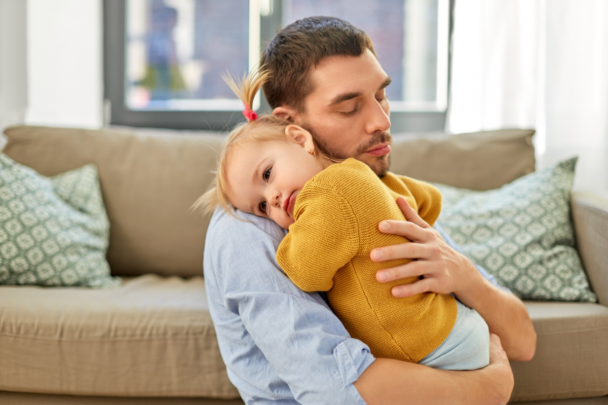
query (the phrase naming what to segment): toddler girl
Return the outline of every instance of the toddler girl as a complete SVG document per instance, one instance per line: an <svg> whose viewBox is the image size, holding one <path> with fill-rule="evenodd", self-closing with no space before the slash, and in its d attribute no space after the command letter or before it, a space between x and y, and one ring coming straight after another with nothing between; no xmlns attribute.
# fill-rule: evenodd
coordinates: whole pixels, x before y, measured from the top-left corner
<svg viewBox="0 0 608 405"><path fill-rule="evenodd" d="M195 207L202 207L209 211L220 205L229 213L236 209L270 219L289 231L278 248L276 260L289 278L303 291L326 291L332 309L352 336L366 343L374 356L403 360L451 370L470 370L486 366L489 362L489 334L487 325L477 312L466 307L449 294L425 293L406 298L394 298L391 293L392 286L417 282L418 276L386 284L378 283L375 277L377 270L404 264L409 260L375 263L370 258L371 249L405 242L402 236L379 233L378 223L384 219L406 220L394 200L402 195L425 221L432 225L440 214L441 195L436 188L410 178L389 173L381 179L365 164L351 158L338 162L322 153L312 135L301 127L273 115L257 116L250 108L253 98L268 76L267 72L257 71L242 79L240 85L231 79L226 80L245 105L245 114L249 122L236 128L229 136L219 157L215 186L196 201Z"/></svg>

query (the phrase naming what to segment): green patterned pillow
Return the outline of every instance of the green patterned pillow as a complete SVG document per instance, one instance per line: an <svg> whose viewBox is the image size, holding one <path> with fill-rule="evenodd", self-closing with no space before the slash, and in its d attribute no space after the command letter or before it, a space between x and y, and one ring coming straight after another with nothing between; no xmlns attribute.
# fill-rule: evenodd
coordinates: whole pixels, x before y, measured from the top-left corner
<svg viewBox="0 0 608 405"><path fill-rule="evenodd" d="M482 192L456 188L435 183L443 195L443 207L438 222L471 260L480 265L496 277L500 284L510 289L521 299L596 302L598 298L591 290L576 249L573 229L570 217L570 194L577 158L572 158L556 165L520 178L498 189Z"/></svg>
<svg viewBox="0 0 608 405"><path fill-rule="evenodd" d="M109 237L109 223L101 195L96 166L89 165L49 178L42 176L30 168L18 164L0 153L0 285L74 286L108 288L119 286L121 282L119 278L111 277L109 266L105 258Z"/></svg>

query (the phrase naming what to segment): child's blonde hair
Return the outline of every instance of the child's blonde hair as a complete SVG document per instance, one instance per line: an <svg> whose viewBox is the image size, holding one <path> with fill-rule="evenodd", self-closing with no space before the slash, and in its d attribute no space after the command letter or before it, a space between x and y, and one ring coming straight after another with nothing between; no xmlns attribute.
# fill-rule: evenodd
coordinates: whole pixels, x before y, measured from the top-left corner
<svg viewBox="0 0 608 405"><path fill-rule="evenodd" d="M280 117L272 115L262 115L258 118L237 126L228 136L218 156L216 175L214 181L208 191L198 198L191 208L194 210L201 209L204 214L211 214L218 205L225 209L230 215L234 216L232 205L228 197L227 188L227 157L234 148L243 146L250 143L280 140L286 140L285 128L293 123ZM260 88L270 77L270 73L262 67L253 71L248 75L243 75L242 79L236 80L230 75L222 77L228 85L248 109L253 105L254 98ZM316 156L334 163L337 161L328 157L313 136Z"/></svg>

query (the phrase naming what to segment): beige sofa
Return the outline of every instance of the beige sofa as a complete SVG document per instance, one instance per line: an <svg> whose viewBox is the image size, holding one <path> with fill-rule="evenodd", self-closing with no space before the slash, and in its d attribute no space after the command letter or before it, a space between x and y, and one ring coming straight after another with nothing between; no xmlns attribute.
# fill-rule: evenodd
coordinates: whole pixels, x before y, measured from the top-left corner
<svg viewBox="0 0 608 405"><path fill-rule="evenodd" d="M218 134L129 129L85 130L20 126L7 129L8 142L3 153L49 177L91 162L97 164L111 228L110 243L107 255L113 274L125 277L124 286L115 290L0 286L0 404L242 404L227 376L207 306L202 269L203 250L208 219L189 211L189 206L209 186L215 151L222 141ZM574 193L572 199L573 217L579 250L599 304L526 302L538 335L536 358L527 363L512 363L516 381L512 401L543 401L547 404L608 404L608 284L608 201L592 194ZM445 137L442 133L420 137L395 136L392 171L424 179L481 190L494 188L534 170L533 131L513 130ZM583 400L561 400L562 398L595 398Z"/></svg>

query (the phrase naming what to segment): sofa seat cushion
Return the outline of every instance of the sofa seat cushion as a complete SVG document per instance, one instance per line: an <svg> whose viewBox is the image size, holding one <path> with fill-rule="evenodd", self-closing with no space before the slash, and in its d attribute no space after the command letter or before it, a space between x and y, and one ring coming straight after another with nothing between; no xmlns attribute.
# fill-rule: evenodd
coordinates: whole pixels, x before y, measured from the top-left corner
<svg viewBox="0 0 608 405"><path fill-rule="evenodd" d="M168 396L232 398L238 397L238 393L229 381L218 347L215 332L208 309L203 278L197 277L186 280L175 276L167 278L154 275L145 275L127 280L122 287L112 290L87 290L72 288L0 287L0 391L12 391L82 395L121 396Z"/></svg>
<svg viewBox="0 0 608 405"><path fill-rule="evenodd" d="M198 397L236 398L239 394L229 381L219 350L209 312L202 278L196 277L186 280L176 277L167 278L154 275L145 275L125 281L123 286L115 290L85 290L72 288L0 287L0 391L13 391L97 396ZM608 335L608 307L597 304L579 303L525 302L538 336L536 356L529 362L512 362L515 379L512 401L527 401L608 395L608 347L605 343Z"/></svg>
<svg viewBox="0 0 608 405"><path fill-rule="evenodd" d="M515 379L515 385L511 401L533 401L554 399L594 397L608 394L608 347L606 343L608 335L608 307L597 304L583 303L525 302L538 336L536 354L530 362L511 362Z"/></svg>

